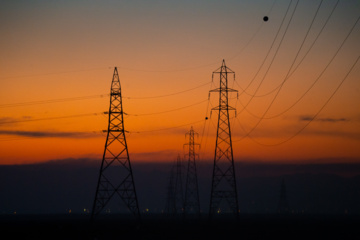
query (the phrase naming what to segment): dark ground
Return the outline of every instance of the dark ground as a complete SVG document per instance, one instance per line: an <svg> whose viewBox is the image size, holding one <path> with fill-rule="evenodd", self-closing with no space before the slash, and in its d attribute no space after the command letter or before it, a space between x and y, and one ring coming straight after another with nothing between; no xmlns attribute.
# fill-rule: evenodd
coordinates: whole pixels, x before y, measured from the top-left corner
<svg viewBox="0 0 360 240"><path fill-rule="evenodd" d="M93 224L90 223L90 219L88 215L0 215L0 228L3 236L10 236L11 239L154 239L158 240L163 239L266 239L359 239L360 233L360 216L342 215L289 215L285 216L275 215L241 215L237 221L232 217L217 218L210 222L207 217L203 216L200 220L183 221L179 219L173 219L167 218L161 215L152 215L142 216L141 223L137 223L132 216L125 216L115 215L104 217L99 216Z"/></svg>
<svg viewBox="0 0 360 240"><path fill-rule="evenodd" d="M294 213L340 215L347 214L360 215L360 164L310 165L290 165L238 164L236 171L237 176L236 180L240 214L271 214L276 213L280 198L281 182L285 181L287 198L289 210ZM53 214L66 214L71 210L72 214L81 214L92 208L94 200L99 172L99 164L91 164L87 161L74 160L70 163L60 161L29 165L0 166L0 214L11 214L15 212L19 215L32 214L46 215ZM140 212L144 212L148 209L150 213L159 214L164 211L167 204L168 194L169 175L172 164L139 163L134 165L134 176ZM212 176L212 165L208 163L200 163L198 167L198 176L200 207L202 212L206 213L209 207ZM119 198L115 198L107 207L112 210L118 207ZM345 176L340 175L341 172L349 174ZM335 169L340 173L334 174ZM185 181L182 188L185 189Z"/></svg>
<svg viewBox="0 0 360 240"><path fill-rule="evenodd" d="M99 216L91 226L90 217L86 212L92 207L99 169L98 164L91 165L87 162L68 163L60 161L41 164L29 165L0 166L0 225L1 239L147 239L151 240L174 239L185 240L214 239L220 240L235 239L284 239L289 240L338 239L360 239L360 164L286 165L239 164L237 170L237 180L240 216L236 222L233 217L216 218L211 223L204 214L200 220L184 222L178 219L170 219L161 214L166 204L170 164L134 164L134 172L142 220L140 225L130 215L109 215ZM207 212L209 204L212 165L203 163L198 169L200 202L203 212ZM286 181L287 197L290 215L276 215L282 178ZM114 199L114 205L120 203Z"/></svg>

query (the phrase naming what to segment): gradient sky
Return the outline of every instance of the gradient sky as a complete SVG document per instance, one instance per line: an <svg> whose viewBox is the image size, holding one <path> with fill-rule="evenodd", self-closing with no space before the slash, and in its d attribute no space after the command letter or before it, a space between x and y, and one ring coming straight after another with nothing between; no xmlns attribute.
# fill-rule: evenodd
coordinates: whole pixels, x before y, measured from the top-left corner
<svg viewBox="0 0 360 240"><path fill-rule="evenodd" d="M300 161L316 161L321 158L335 158L344 161L360 161L360 64L358 60L360 53L360 2L356 0L298 1L281 0L271 1L107 1L0 1L0 87L0 164L19 164L67 158L101 158L106 137L101 131L107 128L107 115L101 114L109 109L109 93L114 67L118 68L122 89L124 111L129 114L124 118L131 161L174 161L178 154L183 154L183 146L186 142L185 134L192 126L199 135L197 142L201 144L200 155L202 159L213 159L216 131L217 113L209 110L217 105L218 95L213 92L209 97L209 90L219 87L218 75L212 83L212 72L221 66L222 59L235 73L235 79L229 78L229 87L239 90L239 96L231 95L230 104L238 110L230 114L235 161L284 161L288 163ZM264 15L269 16L269 21L263 22Z"/></svg>

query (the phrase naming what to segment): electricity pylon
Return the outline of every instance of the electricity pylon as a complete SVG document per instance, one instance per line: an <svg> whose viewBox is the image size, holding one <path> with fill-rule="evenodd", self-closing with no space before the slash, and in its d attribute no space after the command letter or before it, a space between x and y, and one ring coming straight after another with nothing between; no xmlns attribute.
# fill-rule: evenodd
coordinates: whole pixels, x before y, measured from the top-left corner
<svg viewBox="0 0 360 240"><path fill-rule="evenodd" d="M286 188L284 179L282 179L280 194L280 196L277 211L280 214L285 214L289 212L289 209L287 199Z"/></svg>
<svg viewBox="0 0 360 240"><path fill-rule="evenodd" d="M216 142L213 169L210 204L209 215L210 220L214 214L217 213L224 212L220 204L225 200L229 206L230 211L238 217L238 201L236 184L234 163L229 116L229 111L236 109L228 105L229 92L237 92L237 90L228 88L228 75L233 74L235 78L234 72L225 65L225 60L223 60L221 67L214 71L212 76L214 77L214 74L219 74L220 78L220 83L219 88L211 90L210 92L219 92L219 105L211 110L218 110L218 118Z"/></svg>
<svg viewBox="0 0 360 240"><path fill-rule="evenodd" d="M176 213L176 208L174 187L174 167L176 166L172 166L170 173L169 182L167 189L167 198L165 210L167 215L172 216L174 216Z"/></svg>
<svg viewBox="0 0 360 240"><path fill-rule="evenodd" d="M183 212L184 206L183 190L182 185L182 167L180 154L171 169L170 173L169 184L167 188L167 200L165 209L168 216L177 216L179 213Z"/></svg>
<svg viewBox="0 0 360 240"><path fill-rule="evenodd" d="M183 145L188 147L188 154L186 154L187 160L188 158L187 174L185 191L184 210L184 218L188 215L195 215L200 216L200 204L199 197L198 184L196 164L196 160L200 156L197 154L195 148L200 145L195 142L195 134L196 134L192 126L190 130L185 136L189 136L189 142Z"/></svg>
<svg viewBox="0 0 360 240"><path fill-rule="evenodd" d="M110 99L110 105L108 115L108 123L107 136L98 181L91 217L92 219L101 212L113 197L120 197L128 209L139 221L140 215L133 177L125 134L122 102L121 87L117 68L115 67L111 86Z"/></svg>
<svg viewBox="0 0 360 240"><path fill-rule="evenodd" d="M180 213L183 211L184 205L183 189L182 182L182 165L180 155L179 155L176 162L176 173L174 187L174 195L175 203L176 213Z"/></svg>

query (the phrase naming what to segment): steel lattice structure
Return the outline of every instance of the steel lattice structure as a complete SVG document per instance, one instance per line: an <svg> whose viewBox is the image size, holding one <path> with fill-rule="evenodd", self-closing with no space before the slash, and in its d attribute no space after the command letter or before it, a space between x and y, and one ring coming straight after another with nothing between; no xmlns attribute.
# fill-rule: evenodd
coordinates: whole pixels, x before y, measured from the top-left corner
<svg viewBox="0 0 360 240"><path fill-rule="evenodd" d="M279 202L278 204L277 213L284 214L289 212L289 210L287 198L286 188L285 184L285 180L283 179L282 178L281 186Z"/></svg>
<svg viewBox="0 0 360 240"><path fill-rule="evenodd" d="M220 78L220 83L219 88L211 90L210 92L219 92L219 105L211 110L218 110L218 118L216 142L213 169L210 203L209 215L210 219L216 212L222 212L225 210L220 208L222 202L226 201L232 213L234 213L238 218L238 201L236 184L234 163L229 116L229 111L236 109L228 105L229 92L237 92L237 90L228 88L228 75L233 74L235 79L235 73L225 65L225 60L222 61L222 66L213 72L213 78L215 74L219 74Z"/></svg>
<svg viewBox="0 0 360 240"><path fill-rule="evenodd" d="M182 183L182 167L180 155L179 155L173 165L170 172L169 184L167 188L167 198L166 205L165 209L168 216L177 216L184 211L184 201Z"/></svg>
<svg viewBox="0 0 360 240"><path fill-rule="evenodd" d="M91 218L92 219L102 211L112 198L118 196L123 202L131 213L138 219L140 218L138 203L129 156L127 144L125 135L122 100L120 80L117 69L115 66L111 87L110 98L110 105L108 115L108 123L107 136L98 181Z"/></svg>
<svg viewBox="0 0 360 240"><path fill-rule="evenodd" d="M182 165L180 155L179 155L176 162L176 173L174 185L174 195L175 203L176 213L181 213L183 210L184 206L184 202L182 176Z"/></svg>
<svg viewBox="0 0 360 240"><path fill-rule="evenodd" d="M196 146L199 146L199 144L195 143L195 132L192 126L190 130L185 136L189 136L189 142L183 145L188 147L188 154L186 154L188 161L187 172L185 192L184 209L184 217L191 214L200 216L200 204L199 197L198 184L196 164L196 159L200 156L196 152Z"/></svg>
<svg viewBox="0 0 360 240"><path fill-rule="evenodd" d="M169 182L167 189L167 199L166 204L165 211L167 215L172 216L176 214L176 205L175 198L174 185L175 187L174 180L175 175L174 172L174 167L176 166L172 166L170 173Z"/></svg>

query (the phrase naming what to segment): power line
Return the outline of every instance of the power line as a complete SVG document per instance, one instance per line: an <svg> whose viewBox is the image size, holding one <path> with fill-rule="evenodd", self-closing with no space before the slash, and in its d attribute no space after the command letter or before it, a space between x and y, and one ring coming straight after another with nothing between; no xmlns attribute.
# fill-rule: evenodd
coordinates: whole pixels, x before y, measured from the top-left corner
<svg viewBox="0 0 360 240"><path fill-rule="evenodd" d="M312 43L304 55L294 69L289 75L288 78L290 78L302 63L312 49L321 34L327 25L330 19L338 5L339 1L340 0L337 0L333 7L324 24L320 30ZM235 82L242 91L243 92L249 96L256 98L259 98L264 97L269 95L275 91L279 88L281 84L276 87L270 91L266 93L259 95L250 94L239 85L238 82ZM320 3L319 7L321 5ZM321 3L323 2L322 0Z"/></svg>
<svg viewBox="0 0 360 240"><path fill-rule="evenodd" d="M266 77L276 57L284 39L291 22L292 22L293 17L298 5L299 1L297 1L292 13L289 21L286 27L281 39L273 57L272 58L270 64L267 69L263 77L255 91L254 95L256 95L256 94ZM245 106L245 108L241 110L240 113L245 110L245 109L250 103L252 101L253 97L252 96ZM277 94L280 92L281 88L279 88ZM275 99L277 95L276 95L273 100ZM270 107L272 104L271 102ZM283 84L285 82L284 80ZM267 110L265 113L266 114Z"/></svg>
<svg viewBox="0 0 360 240"><path fill-rule="evenodd" d="M209 82L202 84L192 88L176 92L168 94L162 95L153 96L139 97L125 97L123 98L132 99L147 99L158 98L162 98L176 95L191 91L202 87L207 85L211 83L212 82Z"/></svg>
<svg viewBox="0 0 360 240"><path fill-rule="evenodd" d="M264 66L265 62L269 55L277 39L281 29L288 14L292 1L292 0L290 1L284 16L278 29L276 34L268 51L265 57L260 65L260 66L252 79L248 85L243 89L241 90L243 91L238 94L241 95L244 93L246 93L246 91L252 84L256 78L263 66Z"/></svg>
<svg viewBox="0 0 360 240"><path fill-rule="evenodd" d="M188 67L176 69L168 70L161 70L145 69L141 69L125 67L119 67L119 69L122 69L130 71L143 72L161 73L162 72L166 73L169 72L180 72L184 71L195 70L197 69L206 67L211 66L216 64L216 62L211 62L213 63L204 64L192 67Z"/></svg>
<svg viewBox="0 0 360 240"><path fill-rule="evenodd" d="M126 115L135 116L143 116L154 115L167 113L176 111L184 109L198 105L203 103L209 100L207 99L202 101L201 101L193 104L177 108L169 110L158 112L149 113L137 114L128 114Z"/></svg>
<svg viewBox="0 0 360 240"><path fill-rule="evenodd" d="M210 94L209 94L207 108L206 106L205 119L203 126L203 130L201 135L200 146L202 146L205 132L206 127L206 123L210 121L208 117L209 108L210 104L212 109L213 107L210 101ZM207 142L209 131L210 124L207 125L207 130L205 140L204 149L206 149ZM210 92L210 90L214 88L213 85L213 80L210 86L209 92ZM200 154L201 152L201 147L199 150ZM211 115L211 112L210 113Z"/></svg>
<svg viewBox="0 0 360 240"><path fill-rule="evenodd" d="M205 120L208 120L208 115L207 115L209 111L209 105L211 105L210 98L210 96L207 101L208 101L208 103L206 109L205 116ZM205 131L207 121L204 121L203 130L201 135L200 146L202 143ZM212 86L212 84L210 87L211 90ZM206 146L206 143L205 144Z"/></svg>
<svg viewBox="0 0 360 240"><path fill-rule="evenodd" d="M245 110L251 115L261 120L266 119L271 119L279 116L290 110L293 107L310 91L323 75L330 65L334 60L338 54L345 44L347 40L353 31L357 24L360 19L360 16L359 16L338 48L330 60L325 67L321 72L319 75L306 91L289 107L283 111L279 113L269 117L265 117L265 115L273 103L275 99L278 95L279 91L281 88L279 88L270 105L266 111L261 117L256 115L251 112L239 101L242 106L243 106L243 110ZM285 82L288 78L288 75L287 75L280 86L281 87L282 87ZM288 73L289 75L290 70L290 68Z"/></svg>
<svg viewBox="0 0 360 240"><path fill-rule="evenodd" d="M0 108L17 107L34 105L55 103L72 101L85 100L97 98L102 98L107 97L110 95L108 94L98 94L96 95L82 96L76 97L64 98L54 99L42 100L25 102L13 103L4 104L0 104ZM143 97L134 97L128 96L130 97L125 97L123 98L130 99L145 99L158 98L162 98L176 95L188 92L202 87L207 85L211 83L212 82L207 82L207 83L199 85L195 87L176 92L164 95L160 95Z"/></svg>
<svg viewBox="0 0 360 240"><path fill-rule="evenodd" d="M52 120L69 118L82 117L94 115L102 115L105 113L103 112L99 113L95 113L81 114L75 115L61 116L44 118L32 119L12 120L8 121L0 122L0 126L2 124L7 124L24 122L41 121L48 120ZM145 116L152 115L163 114L181 110L195 106L203 103L208 101L208 99L201 101L193 104L177 108L159 112L148 113L138 114L129 114L123 113L129 116Z"/></svg>
<svg viewBox="0 0 360 240"><path fill-rule="evenodd" d="M198 121L197 121L185 124L175 126L166 128L157 129L151 130L135 131L128 131L131 133L146 133L151 132L164 131L178 128L191 125L197 124L206 120L200 120Z"/></svg>
<svg viewBox="0 0 360 240"><path fill-rule="evenodd" d="M313 121L317 118L317 117L322 111L334 96L340 88L352 71L358 62L360 58L360 54L358 57L351 67L342 80L331 95L330 96L325 102L323 105L311 119L300 129L293 135L290 137L280 142L273 144L267 144L261 143L257 141L247 133L247 134L240 139L238 140L233 141L233 142L242 140L243 139L246 137L248 137L260 145L267 146L275 146L283 144L291 140L297 136ZM245 130L239 121L241 127L245 132Z"/></svg>
<svg viewBox="0 0 360 240"><path fill-rule="evenodd" d="M52 120L70 118L80 117L89 116L103 114L103 112L101 113L96 113L82 114L66 116L57 117L53 117L36 119L18 120L3 122L0 123L1 124L5 124L23 122L39 121L48 120ZM206 121L204 120L199 120L201 121L197 121L180 125L175 126L166 128L156 129L152 130L136 131L128 131L131 133L146 133L151 132L164 131L182 127L200 123L201 122Z"/></svg>
<svg viewBox="0 0 360 240"><path fill-rule="evenodd" d="M72 115L62 116L52 117L42 118L32 119L12 120L0 122L0 125L5 124L19 123L26 122L40 121L51 120L63 119L70 118L83 117L95 115L103 115L104 113L105 112L102 112L98 113L92 113L82 114ZM201 101L193 104L177 108L159 112L148 113L138 114L129 114L123 113L129 116L145 116L152 115L163 114L181 110L195 106L203 103L208 101L208 99Z"/></svg>
<svg viewBox="0 0 360 240"><path fill-rule="evenodd" d="M270 104L267 108L263 114L259 119L259 120L255 125L245 136L249 136L250 133L257 128L257 127L264 118L265 120L265 116L273 104L279 93L283 85L282 85L281 85L276 94L272 100ZM338 49L334 57L335 57L342 47L346 41L353 31L360 18L360 15L353 25L348 34L344 40L341 45ZM283 82L282 84L285 82L283 80ZM244 107L243 111L245 109Z"/></svg>
<svg viewBox="0 0 360 240"><path fill-rule="evenodd" d="M254 39L260 31L262 28L264 24L263 20L260 25L254 33L246 44L234 55L228 58L227 59L227 60L231 60L235 58L243 52ZM271 13L274 6L276 2L276 0L274 0L272 5L271 6L271 7L267 14L270 14Z"/></svg>
<svg viewBox="0 0 360 240"><path fill-rule="evenodd" d="M210 63L201 65L200 65L193 67L184 68L169 70L159 70L141 69L137 69L125 67L121 67L121 69L129 70L130 71L149 72L179 72L184 71L193 70L210 66L214 65L218 63L218 61ZM235 58L243 52L253 40L260 31L263 26L264 23L262 21L262 23L255 32L249 40L242 48L239 52L232 56L233 57L227 58L230 60ZM269 11L268 10L268 14L271 13L274 6L276 2L276 0L274 0Z"/></svg>

